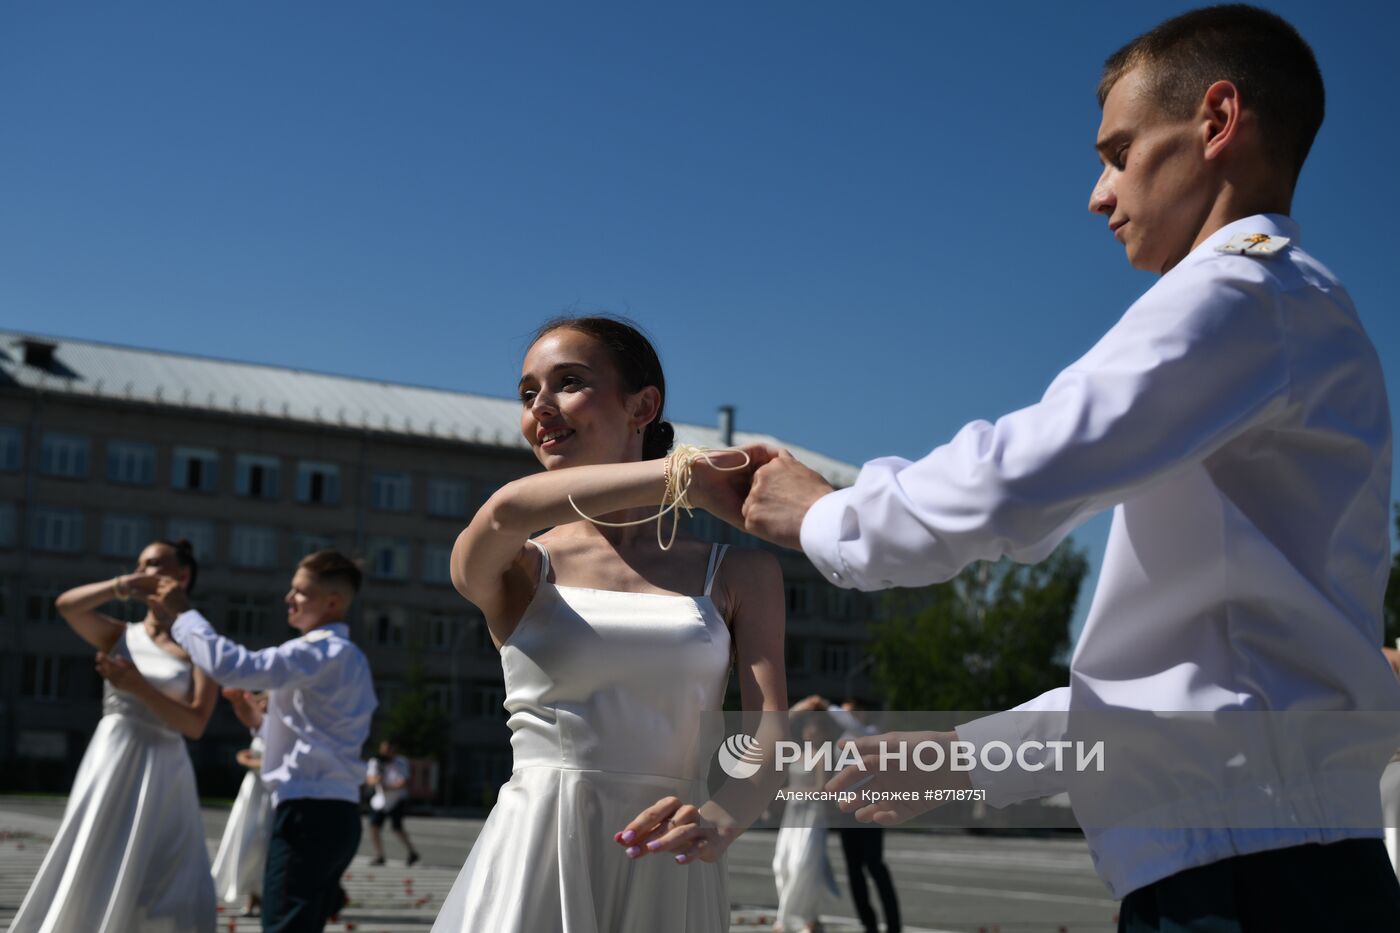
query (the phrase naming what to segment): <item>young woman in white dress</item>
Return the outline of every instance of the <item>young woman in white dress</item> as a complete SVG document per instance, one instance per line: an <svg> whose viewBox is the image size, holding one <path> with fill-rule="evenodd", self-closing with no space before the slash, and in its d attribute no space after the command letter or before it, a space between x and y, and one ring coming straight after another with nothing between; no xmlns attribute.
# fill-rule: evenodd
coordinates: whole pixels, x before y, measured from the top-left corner
<svg viewBox="0 0 1400 933"><path fill-rule="evenodd" d="M271 796L261 778L263 743L261 737L254 735L248 749L239 750L236 757L238 764L246 770L213 862L212 871L217 897L226 905L236 905L243 901L243 916L252 915L260 906L263 877L273 815ZM265 714L267 703L266 693L250 698L239 688L225 688L223 693L232 702L249 701Z"/></svg>
<svg viewBox="0 0 1400 933"><path fill-rule="evenodd" d="M708 933L728 929L730 911L723 852L740 827L711 825L705 774L715 749L697 741L705 712L722 710L729 669L736 665L745 710L786 710L783 643L784 593L777 560L763 551L719 548L684 536L663 551L655 523L616 528L581 520L579 512L614 525L654 515L663 499L672 428L661 420L666 385L655 352L636 329L608 317L553 321L542 328L526 354L520 379L521 431L546 471L508 484L491 497L456 541L452 561L453 583L482 612L502 657L515 766L433 928L438 933L490 930L494 933ZM702 460L694 462L690 502L718 514L737 514L747 473L723 471ZM644 810L658 815L652 830L622 835Z"/></svg>
<svg viewBox="0 0 1400 933"><path fill-rule="evenodd" d="M194 775L184 741L202 736L218 696L218 686L190 664L186 653L156 626L151 613L141 622L128 624L97 611L105 602L126 597L131 578L145 574L169 575L192 589L197 569L189 543L157 541L142 550L135 574L78 587L60 595L56 608L74 631L97 650L97 669L105 679L102 716L77 772L59 829L12 924L10 933L127 933L213 933L216 920L215 897Z"/></svg>

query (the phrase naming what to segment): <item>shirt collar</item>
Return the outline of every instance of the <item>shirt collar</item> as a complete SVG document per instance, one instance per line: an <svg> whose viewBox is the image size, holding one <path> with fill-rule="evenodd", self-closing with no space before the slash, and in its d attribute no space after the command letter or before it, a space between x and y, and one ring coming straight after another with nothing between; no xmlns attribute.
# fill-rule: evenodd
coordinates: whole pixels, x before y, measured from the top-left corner
<svg viewBox="0 0 1400 933"><path fill-rule="evenodd" d="M306 634L323 630L329 633L348 640L349 634L348 625L344 622L334 622L321 625Z"/></svg>
<svg viewBox="0 0 1400 933"><path fill-rule="evenodd" d="M1215 254L1216 248L1226 243L1238 234L1245 233L1251 234L1258 233L1288 238L1294 246L1300 245L1301 229L1298 223L1289 216L1281 214L1256 214L1229 223L1217 230L1188 254L1182 265L1189 261L1196 261L1204 257Z"/></svg>

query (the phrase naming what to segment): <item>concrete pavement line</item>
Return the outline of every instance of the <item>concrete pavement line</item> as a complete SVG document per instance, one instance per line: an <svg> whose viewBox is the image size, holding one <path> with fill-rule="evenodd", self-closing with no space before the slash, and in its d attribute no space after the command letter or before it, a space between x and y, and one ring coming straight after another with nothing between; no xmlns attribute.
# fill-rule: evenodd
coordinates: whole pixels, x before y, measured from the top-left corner
<svg viewBox="0 0 1400 933"><path fill-rule="evenodd" d="M819 916L824 923L839 922L859 928L861 924L858 918L827 914ZM960 933L960 931L947 930L939 928L928 928L905 925L901 928L906 933Z"/></svg>
<svg viewBox="0 0 1400 933"><path fill-rule="evenodd" d="M896 879L896 889L911 888L946 894L963 894L998 899L1010 899L1096 906L1117 909L1117 901L1074 895L1066 895L1017 889L991 889L973 886L951 885ZM730 872L771 878L772 871L729 865Z"/></svg>
<svg viewBox="0 0 1400 933"><path fill-rule="evenodd" d="M46 841L51 841L61 823L60 819L51 818L5 810L0 812L0 830L15 832L25 832L45 837Z"/></svg>
<svg viewBox="0 0 1400 933"><path fill-rule="evenodd" d="M946 885L928 882L896 880L896 889L907 887L939 893L981 896L996 899L1009 899L1093 906L1116 910L1119 902L1108 899L1030 891L1015 889L990 889L978 887L955 885Z"/></svg>

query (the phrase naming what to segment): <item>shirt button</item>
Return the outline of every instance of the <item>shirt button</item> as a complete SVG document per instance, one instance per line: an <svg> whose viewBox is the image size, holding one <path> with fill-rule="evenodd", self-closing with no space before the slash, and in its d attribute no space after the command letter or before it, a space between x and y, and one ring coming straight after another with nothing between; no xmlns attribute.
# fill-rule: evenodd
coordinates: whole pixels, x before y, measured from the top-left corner
<svg viewBox="0 0 1400 933"><path fill-rule="evenodd" d="M831 574L832 580L838 582L842 579L840 573L834 570Z"/></svg>

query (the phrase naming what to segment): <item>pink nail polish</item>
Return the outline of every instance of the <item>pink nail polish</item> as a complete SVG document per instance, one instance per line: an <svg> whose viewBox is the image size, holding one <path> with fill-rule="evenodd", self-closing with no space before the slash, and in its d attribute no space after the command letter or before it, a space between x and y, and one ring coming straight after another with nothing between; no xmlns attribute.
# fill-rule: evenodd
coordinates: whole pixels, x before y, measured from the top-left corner
<svg viewBox="0 0 1400 933"><path fill-rule="evenodd" d="M641 847L636 846L631 846L626 851L626 855L630 858L638 858L642 853Z"/></svg>
<svg viewBox="0 0 1400 933"><path fill-rule="evenodd" d="M655 851L659 849L662 844L660 840L652 840L646 844L646 848L651 851Z"/></svg>
<svg viewBox="0 0 1400 933"><path fill-rule="evenodd" d="M621 835L621 841L624 843L630 843L634 841L635 837L635 832L631 830L626 830Z"/></svg>
<svg viewBox="0 0 1400 933"><path fill-rule="evenodd" d="M675 857L675 861L679 864L686 864L689 860L689 856L686 854L680 854Z"/></svg>

